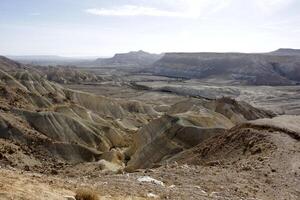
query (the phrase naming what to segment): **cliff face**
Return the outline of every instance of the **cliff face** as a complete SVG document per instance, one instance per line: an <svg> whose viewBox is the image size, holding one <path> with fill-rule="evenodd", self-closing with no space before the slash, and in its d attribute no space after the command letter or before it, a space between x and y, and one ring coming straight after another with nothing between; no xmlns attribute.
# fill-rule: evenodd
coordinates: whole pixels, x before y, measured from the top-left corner
<svg viewBox="0 0 300 200"><path fill-rule="evenodd" d="M214 78L225 79L244 84L253 85L284 85L293 84L300 81L300 56L295 54L291 55L287 55L280 51L278 55L268 54L253 54L231 53L168 53L153 65L153 72L158 75L186 78L194 78L201 79Z"/></svg>

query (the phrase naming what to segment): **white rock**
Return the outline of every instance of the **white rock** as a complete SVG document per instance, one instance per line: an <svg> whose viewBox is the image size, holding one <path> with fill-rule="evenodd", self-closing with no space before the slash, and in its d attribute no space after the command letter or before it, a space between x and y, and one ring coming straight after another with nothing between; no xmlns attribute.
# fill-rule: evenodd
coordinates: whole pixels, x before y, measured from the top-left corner
<svg viewBox="0 0 300 200"><path fill-rule="evenodd" d="M218 192L211 192L209 195L209 197L220 197L220 193Z"/></svg>
<svg viewBox="0 0 300 200"><path fill-rule="evenodd" d="M141 176L143 177L139 177L137 180L140 182L144 182L155 183L153 184L164 186L164 183L161 181L155 179L148 176Z"/></svg>
<svg viewBox="0 0 300 200"><path fill-rule="evenodd" d="M193 186L196 188L204 195L207 195L207 191L206 193L203 189L202 190L200 186Z"/></svg>
<svg viewBox="0 0 300 200"><path fill-rule="evenodd" d="M71 196L65 196L63 197L67 200L76 200L75 197Z"/></svg>
<svg viewBox="0 0 300 200"><path fill-rule="evenodd" d="M155 194L151 193L148 193L147 196L149 198L159 198L159 196Z"/></svg>

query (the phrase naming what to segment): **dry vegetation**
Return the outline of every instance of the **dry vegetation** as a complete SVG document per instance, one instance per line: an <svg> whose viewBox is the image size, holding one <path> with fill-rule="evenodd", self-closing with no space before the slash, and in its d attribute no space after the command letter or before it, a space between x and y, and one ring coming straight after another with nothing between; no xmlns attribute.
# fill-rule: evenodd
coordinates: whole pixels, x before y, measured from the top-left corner
<svg viewBox="0 0 300 200"><path fill-rule="evenodd" d="M78 200L99 200L98 195L94 190L86 188L80 188L82 189L78 189L76 192L75 199Z"/></svg>

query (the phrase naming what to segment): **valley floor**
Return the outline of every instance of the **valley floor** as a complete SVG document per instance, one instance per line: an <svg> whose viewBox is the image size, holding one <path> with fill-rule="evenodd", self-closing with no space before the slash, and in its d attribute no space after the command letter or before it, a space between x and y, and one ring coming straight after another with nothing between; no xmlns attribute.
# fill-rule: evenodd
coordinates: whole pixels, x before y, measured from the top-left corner
<svg viewBox="0 0 300 200"><path fill-rule="evenodd" d="M225 96L249 103L254 106L264 109L271 110L280 114L289 114L300 115L300 86L252 86L228 85L221 83L213 83L213 81L205 82L197 80L177 80L172 78L140 75L129 75L118 81L109 81L102 84L70 84L65 86L74 89L78 89L84 91L106 96L124 99L130 99L144 101L150 104L159 105L169 105L180 101L188 97L186 96L212 98L210 99L219 98ZM137 90L128 83L132 83L133 81L136 85L148 88L147 90L141 89Z"/></svg>

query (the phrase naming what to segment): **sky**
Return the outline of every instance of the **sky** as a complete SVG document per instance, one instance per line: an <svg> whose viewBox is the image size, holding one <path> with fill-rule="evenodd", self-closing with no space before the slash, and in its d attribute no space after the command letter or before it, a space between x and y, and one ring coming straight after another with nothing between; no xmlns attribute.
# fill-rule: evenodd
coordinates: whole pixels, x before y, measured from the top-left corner
<svg viewBox="0 0 300 200"><path fill-rule="evenodd" d="M83 0L0 0L0 55L50 55L73 56L110 56L115 53L142 50L154 53L169 52L266 52L281 48L300 48L300 0Z"/></svg>

